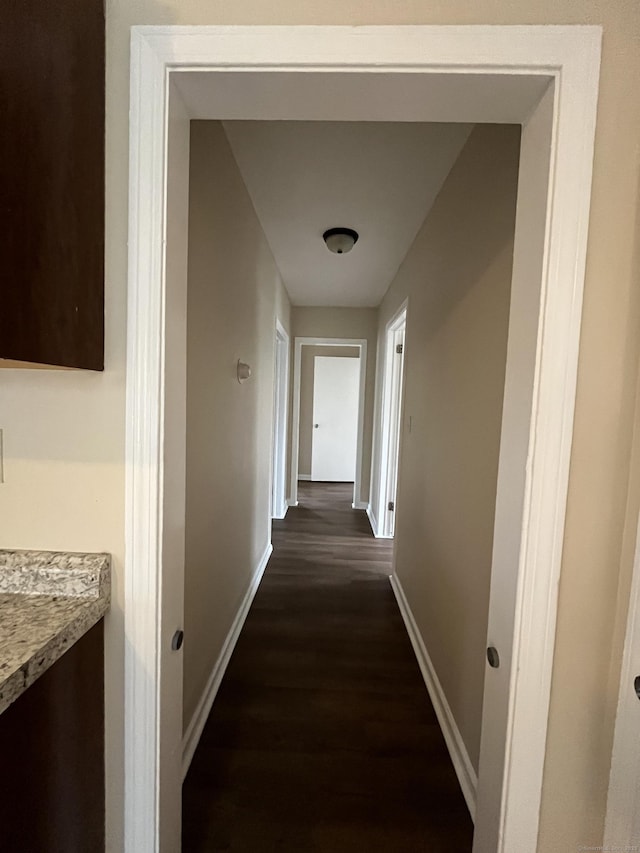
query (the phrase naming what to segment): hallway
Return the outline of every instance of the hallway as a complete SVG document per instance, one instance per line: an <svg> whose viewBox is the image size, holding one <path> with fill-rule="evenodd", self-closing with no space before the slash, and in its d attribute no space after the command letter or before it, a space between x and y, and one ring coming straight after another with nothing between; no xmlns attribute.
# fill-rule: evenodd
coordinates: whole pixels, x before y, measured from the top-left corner
<svg viewBox="0 0 640 853"><path fill-rule="evenodd" d="M290 509L285 521L273 521L274 550L221 687L183 787L183 853L231 850L243 853L381 851L392 853L462 853L471 849L472 824L387 577L391 569L391 542L373 539L365 512L351 510L351 485L300 483L299 507Z"/></svg>

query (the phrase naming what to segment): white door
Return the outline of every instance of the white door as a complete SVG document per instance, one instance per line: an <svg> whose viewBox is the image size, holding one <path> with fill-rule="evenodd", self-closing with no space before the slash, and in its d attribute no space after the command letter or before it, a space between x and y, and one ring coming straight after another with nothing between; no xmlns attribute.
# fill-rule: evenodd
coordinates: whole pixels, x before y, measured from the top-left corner
<svg viewBox="0 0 640 853"><path fill-rule="evenodd" d="M356 465L360 359L356 358L315 356L314 363L313 425L311 480L319 481L354 482Z"/></svg>

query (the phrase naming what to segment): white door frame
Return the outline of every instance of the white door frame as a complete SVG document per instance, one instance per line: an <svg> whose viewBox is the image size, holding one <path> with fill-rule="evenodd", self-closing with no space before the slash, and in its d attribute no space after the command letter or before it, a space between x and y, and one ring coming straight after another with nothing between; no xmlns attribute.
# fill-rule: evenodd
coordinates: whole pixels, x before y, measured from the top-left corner
<svg viewBox="0 0 640 853"><path fill-rule="evenodd" d="M356 509L366 509L368 503L361 500L361 488L363 455L364 413L367 361L367 339L306 337L294 337L293 403L291 452L290 467L291 474L290 491L290 506L298 506L298 488L300 411L302 346L311 346L342 347L347 346L358 347L360 351L360 368L357 437L356 466L352 507Z"/></svg>
<svg viewBox="0 0 640 853"><path fill-rule="evenodd" d="M391 335L406 324L408 301L406 299L385 326L382 368L384 372L383 377L382 400L379 441L380 449L378 478L379 488L378 502L375 512L375 523L374 535L379 538L393 538L388 519L389 515L388 504L390 499L389 486L391 475L391 467L395 466L397 476L399 461L399 442L397 454L392 454L391 442L393 430L392 425L392 418L397 417L400 423L402 405L404 370L400 370L400 375L394 375L394 347L389 345Z"/></svg>
<svg viewBox="0 0 640 853"><path fill-rule="evenodd" d="M640 517L636 529L636 546L621 672L608 795L604 837L604 849L617 850L640 850L640 743L638 735L640 728L640 701L634 686L634 680L640 673Z"/></svg>
<svg viewBox="0 0 640 853"><path fill-rule="evenodd" d="M278 319L276 320L274 371L275 369L274 396L274 415L272 465L271 516L276 519L283 519L286 515L288 504L286 494L287 437L289 388L289 358L290 340L288 334Z"/></svg>
<svg viewBox="0 0 640 853"><path fill-rule="evenodd" d="M180 753L181 734L169 704L177 705L175 685L168 684L162 661L174 627L165 618L172 580L168 523L184 498L179 489L165 489L165 431L174 384L184 369L179 339L168 354L167 334L182 334L170 307L186 293L186 271L166 253L169 223L167 197L171 183L188 180L188 168L171 152L170 131L188 141L188 117L342 120L517 122L523 126L503 427L498 482L493 576L501 581L514 609L501 623L492 585L488 640L503 651L504 667L487 672L474 853L534 853L537 843L576 384L600 60L601 28L584 26L166 27L133 27L131 53L129 251L126 442L126 546L123 589L125 642L125 853L170 853L179 847L180 767L170 756ZM493 715L492 691L507 679L507 705ZM501 747L490 750L498 732Z"/></svg>

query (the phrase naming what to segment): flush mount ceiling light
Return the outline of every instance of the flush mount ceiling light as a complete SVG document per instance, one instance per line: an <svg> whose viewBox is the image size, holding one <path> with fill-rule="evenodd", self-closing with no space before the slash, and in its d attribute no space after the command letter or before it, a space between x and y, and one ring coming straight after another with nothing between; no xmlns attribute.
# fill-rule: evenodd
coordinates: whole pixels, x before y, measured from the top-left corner
<svg viewBox="0 0 640 853"><path fill-rule="evenodd" d="M329 250L334 253L339 254L348 253L353 248L359 237L358 233L354 230L349 228L331 228L324 232L323 238Z"/></svg>

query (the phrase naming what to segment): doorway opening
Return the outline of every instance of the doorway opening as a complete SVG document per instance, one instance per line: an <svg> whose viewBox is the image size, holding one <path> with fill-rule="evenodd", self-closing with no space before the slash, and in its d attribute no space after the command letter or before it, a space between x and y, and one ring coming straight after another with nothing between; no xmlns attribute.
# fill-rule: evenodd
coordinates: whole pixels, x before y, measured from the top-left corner
<svg viewBox="0 0 640 853"><path fill-rule="evenodd" d="M359 384L359 354L352 358L348 356L329 356L313 355L313 429L311 433L311 482L334 482L353 483L355 479L357 440Z"/></svg>
<svg viewBox="0 0 640 853"><path fill-rule="evenodd" d="M286 491L287 437L289 389L289 336L280 321L276 318L274 382L274 415L273 438L272 481L271 506L271 517L277 519L284 519L288 506Z"/></svg>
<svg viewBox="0 0 640 853"><path fill-rule="evenodd" d="M290 505L298 506L298 482L306 480L337 481L349 471L353 470L353 476L344 481L353 483L353 509L366 509L368 503L361 500L365 396L367 369L367 339L296 337L294 343L293 416L292 420ZM349 403L346 412L343 405L338 410L334 405L336 398L330 391L331 385L339 378L332 366L337 366L345 381L341 380L342 391ZM324 378L316 401L316 358L325 359L321 368ZM346 426L345 419L355 421L355 435L349 435L348 440L342 440L339 434ZM340 459L331 452L337 448ZM320 411L328 419L321 421ZM333 348L337 356L330 355ZM357 398L353 397L353 391L357 391ZM316 404L321 406L317 413Z"/></svg>
<svg viewBox="0 0 640 853"><path fill-rule="evenodd" d="M380 538L393 538L394 534L397 509L397 494L401 430L406 336L407 302L405 302L394 317L386 324L384 344L384 365L381 432L380 437L381 444L379 476L380 489L378 503L375 513L369 513L374 535Z"/></svg>
<svg viewBox="0 0 640 853"><path fill-rule="evenodd" d="M352 488L343 482L300 482L300 505L273 525L273 553L205 727L183 786L183 853L201 853L228 848L245 851L279 850L288 853L314 849L342 853L353 850L398 853L428 850L471 851L473 824L411 648L389 584L392 541L372 538L365 513L351 510ZM418 799L406 791L429 792Z"/></svg>

